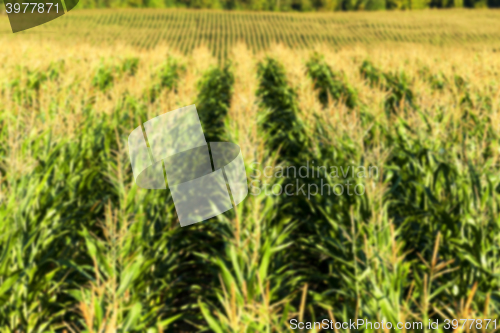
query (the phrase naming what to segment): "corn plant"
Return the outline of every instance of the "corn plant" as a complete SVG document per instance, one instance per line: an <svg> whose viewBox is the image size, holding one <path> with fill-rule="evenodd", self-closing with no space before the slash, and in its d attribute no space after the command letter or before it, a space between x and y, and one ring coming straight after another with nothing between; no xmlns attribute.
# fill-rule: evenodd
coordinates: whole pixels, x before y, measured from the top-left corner
<svg viewBox="0 0 500 333"><path fill-rule="evenodd" d="M132 58L128 58L124 60L122 65L121 72L125 73L130 76L134 76L137 72L139 64L139 58L134 57Z"/></svg>
<svg viewBox="0 0 500 333"><path fill-rule="evenodd" d="M383 73L381 70L374 66L372 62L368 60L364 60L360 67L360 73L363 78L367 79L372 87L375 86L383 86L385 83L385 78Z"/></svg>
<svg viewBox="0 0 500 333"><path fill-rule="evenodd" d="M166 62L162 66L159 71L158 76L158 82L153 85L149 92L150 100L152 103L157 99L162 90L176 90L179 78L181 73L185 70L184 66L179 64L177 60L169 56Z"/></svg>
<svg viewBox="0 0 500 333"><path fill-rule="evenodd" d="M307 63L308 74L314 82L314 86L318 92L318 98L322 105L326 107L330 98L331 99L337 101L342 100L351 109L355 107L357 103L357 96L356 92L346 81L346 79L342 79L340 73L335 73L325 61L323 57L316 52Z"/></svg>
<svg viewBox="0 0 500 333"><path fill-rule="evenodd" d="M112 87L115 77L114 71L114 67L110 66L106 66L105 64L101 63L98 68L96 73L92 81L92 85L102 91L105 91Z"/></svg>
<svg viewBox="0 0 500 333"><path fill-rule="evenodd" d="M311 51L293 51L294 57L287 59L281 48L255 66L253 51L240 50L232 66L210 67L211 49L174 60L157 59L157 50L131 53L131 59L140 56L140 68L124 69L124 59L111 54L103 65L112 77L103 97L94 79L102 50L80 46L74 49L34 44L24 52L24 45L5 40L31 67L20 66L15 58L6 56L0 63L0 188L0 332L290 332L290 321L353 320L419 322L440 320L439 329L413 328L405 332L448 332L442 324L446 319L491 318L500 313L499 182L498 71L500 64L491 47L482 53L472 48L455 48L453 54L434 48L392 50L389 58L374 46L367 63L368 51L335 49L338 65L358 90L358 103L351 109L330 103L322 104L319 94L303 95L312 74L294 70L307 62L324 84L317 92L330 90L345 79L326 66L321 57L305 59ZM234 209L204 222L181 228L169 188L161 190L140 189L134 181L126 141L132 129L186 100L197 104L208 139L237 137L247 167L250 195ZM156 86L171 98L151 103L134 88ZM193 17L226 18L224 13L178 12L170 18L184 18L187 25ZM181 79L196 89L174 89L182 74L181 63L194 63L198 67ZM294 167L309 176L277 177L278 167ZM332 187L348 186L363 186L363 193L333 192ZM297 192L297 186L306 190L331 186L318 195ZM378 167L372 176L358 176L359 168ZM268 190L293 185L292 195ZM222 55L224 47L212 34L210 41ZM441 62L444 55L457 63L451 67ZM157 69L152 76L139 69L144 66ZM310 18L295 17L291 24L309 22ZM119 21L138 14L127 13L113 19ZM190 37L178 40L188 50ZM412 65L413 54L419 55L418 66ZM432 13L446 21L450 14ZM374 64L391 63L381 71ZM470 332L493 332L473 327ZM292 17L284 13L276 22ZM283 32L282 39L297 33ZM249 18L244 12L234 19ZM324 13L325 23L334 20Z"/></svg>
<svg viewBox="0 0 500 333"><path fill-rule="evenodd" d="M288 84L283 66L274 59L269 58L258 64L258 75L260 80L257 95L261 100L261 107L263 111L260 122L262 129L266 134L267 138L266 143L269 151L278 151L283 160L292 160L303 147L306 137L303 130L303 125L298 115L299 111L296 99L296 92Z"/></svg>
<svg viewBox="0 0 500 333"><path fill-rule="evenodd" d="M199 90L197 108L205 135L206 141L211 142L223 141L227 140L227 135L225 132L225 123L231 99L232 91L232 87L234 83L234 78L230 68L230 64L226 64L223 68L215 67L206 72L198 85Z"/></svg>

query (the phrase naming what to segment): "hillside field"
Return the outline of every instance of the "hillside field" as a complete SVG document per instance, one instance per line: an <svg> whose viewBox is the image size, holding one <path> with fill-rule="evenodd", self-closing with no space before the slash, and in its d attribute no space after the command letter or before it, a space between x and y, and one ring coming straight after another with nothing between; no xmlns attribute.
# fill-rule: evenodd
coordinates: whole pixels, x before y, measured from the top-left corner
<svg viewBox="0 0 500 333"><path fill-rule="evenodd" d="M305 49L320 45L327 45L334 48L356 45L378 45L382 43L414 43L430 45L459 45L464 47L485 46L500 50L500 10L433 10L411 11L332 13L288 13L256 12L231 12L200 10L128 9L115 10L104 9L102 10L75 10L58 19L33 29L11 36L7 16L0 16L0 37L9 37L15 40L58 41L67 46L83 43L99 46L104 45L109 46L117 43L129 45L139 50L148 49L166 45L170 48L187 54L197 47L204 46L208 47L218 59L224 59L238 43L244 43L253 51L265 50L275 44L280 43L288 47Z"/></svg>
<svg viewBox="0 0 500 333"><path fill-rule="evenodd" d="M0 332L295 332L289 320L340 323L355 320L412 324L399 332L494 332L500 325L500 12L489 10L310 14L168 10L78 10L43 26L12 35L5 16L0 16L0 233ZM250 193L236 210L181 229L169 190L144 190L135 186L126 141L132 130L152 117L195 103L206 135L213 141L238 142L245 161ZM391 332L387 329L362 327L356 330L324 328L322 332ZM282 173L286 168L307 171L306 175ZM461 326L463 318L475 318L473 325ZM429 321L437 322L438 328L428 328ZM283 193L291 185L293 196ZM318 327L303 331L320 332Z"/></svg>

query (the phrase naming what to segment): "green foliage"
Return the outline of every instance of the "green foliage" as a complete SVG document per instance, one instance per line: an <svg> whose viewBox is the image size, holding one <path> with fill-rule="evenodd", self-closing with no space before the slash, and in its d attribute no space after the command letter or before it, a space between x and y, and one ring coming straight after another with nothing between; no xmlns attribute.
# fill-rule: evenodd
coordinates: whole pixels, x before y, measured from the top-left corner
<svg viewBox="0 0 500 333"><path fill-rule="evenodd" d="M422 9L429 8L430 6L430 1L428 0L406 0L401 2L401 9ZM459 1L461 0L457 0L457 2Z"/></svg>
<svg viewBox="0 0 500 333"><path fill-rule="evenodd" d="M161 304L175 304L175 298L186 289L173 282L185 273L176 269L182 261L190 260L178 254L181 249L173 249L175 242L166 242L166 238L173 239L170 223L174 223L172 202L167 192L139 192L136 186L131 187L127 152L119 150L125 148L128 132L123 132L120 124L127 123L128 111L135 111L134 101L128 98L124 108L120 108L112 117L99 117L90 108L81 126L81 136L74 140L54 141L49 131L29 138L33 148L40 149L38 166L31 173L18 176L10 171L9 180L13 193L23 198L23 202L10 200L3 205L0 213L5 223L1 225L0 250L1 255L0 278L5 282L0 290L0 329L7 331L53 331L65 327L64 321L73 329L93 331L91 327L119 332L141 331L147 328L156 332L168 328L180 315ZM123 205L124 210L114 210L118 205ZM149 208L144 212L142 204L146 204ZM173 294L164 292L171 287Z"/></svg>
<svg viewBox="0 0 500 333"><path fill-rule="evenodd" d="M333 11L340 10L340 3L342 3L338 0L312 0L312 5L315 10L324 11Z"/></svg>
<svg viewBox="0 0 500 333"><path fill-rule="evenodd" d="M126 74L130 76L134 76L137 72L139 64L139 58L134 58L128 58L124 60L121 70L121 72Z"/></svg>
<svg viewBox="0 0 500 333"><path fill-rule="evenodd" d="M215 288L217 299L216 303L204 300L199 302L200 309L209 327L212 332L228 332L243 331L250 332L285 331L288 327L287 321L289 312L296 310L290 303L293 297L290 293L291 281L295 278L292 271L287 270L290 257L288 251L293 242L291 237L297 224L278 217L273 206L273 199L262 194L248 204L250 210L254 212L253 217L235 221L230 224L229 232L223 233L224 241L227 246L215 257L207 257L221 273L220 280L220 285ZM241 217L244 210L240 209L237 214Z"/></svg>
<svg viewBox="0 0 500 333"><path fill-rule="evenodd" d="M29 139L33 146L41 150L37 156L39 163L32 173L19 177L11 172L10 179L15 194L23 197L23 202L12 206L14 202L7 202L1 213L11 215L4 226L6 233L1 242L3 250L5 259L0 276L17 276L12 287L16 292L11 294L2 302L0 320L0 326L22 331L41 330L43 326L65 318L71 322L75 314L65 311L65 307L74 304L68 295L61 294L60 285L82 282L81 273L90 262L85 259L84 249L77 247L78 241L77 232L83 228L94 228L96 218L102 213L103 203L115 197L101 177L102 151L106 136L98 124L88 121L84 135L74 143L63 142L53 143L50 131ZM35 308L25 308L23 304L40 304L42 312ZM20 245L30 239L31 246L22 251ZM80 271L73 269L74 265L81 265ZM14 222L19 218L23 219L21 224ZM45 317L51 321L40 320Z"/></svg>
<svg viewBox="0 0 500 333"><path fill-rule="evenodd" d="M47 76L49 80L56 80L58 79L65 68L65 61L63 60L58 60L60 61L53 62L50 64L48 69L47 70L48 73Z"/></svg>
<svg viewBox="0 0 500 333"><path fill-rule="evenodd" d="M367 1L363 1L363 5L361 6L360 4L359 9L360 10L384 10L386 7L386 2L383 0L369 0Z"/></svg>
<svg viewBox="0 0 500 333"><path fill-rule="evenodd" d="M113 85L115 81L123 77L123 75L131 76L135 75L138 69L139 63L139 58L127 58L123 61L122 66L108 65L101 61L96 73L92 81L92 85L100 90L104 92L110 89Z"/></svg>
<svg viewBox="0 0 500 333"><path fill-rule="evenodd" d="M432 8L446 8L463 7L463 0L432 0L429 5Z"/></svg>
<svg viewBox="0 0 500 333"><path fill-rule="evenodd" d="M46 74L38 71L32 71L28 70L27 75L27 87L32 90L39 91L40 88L42 83L46 81L48 78Z"/></svg>
<svg viewBox="0 0 500 333"><path fill-rule="evenodd" d="M107 66L102 63L101 63L97 70L97 71L92 81L92 85L102 91L105 91L112 87L114 82L115 77L114 72L114 68L111 66Z"/></svg>
<svg viewBox="0 0 500 333"><path fill-rule="evenodd" d="M404 72L392 73L384 73L369 61L365 59L360 68L360 72L363 77L368 80L372 87L376 86L383 90L387 91L388 95L385 100L385 108L388 115L392 113L397 113L397 110L404 109L408 106L413 108L414 95L412 90L410 81Z"/></svg>
<svg viewBox="0 0 500 333"><path fill-rule="evenodd" d="M178 82L180 77L181 73L185 71L184 65L179 64L177 60L170 56L169 56L167 60L161 67L158 73L158 77L157 81L149 91L149 97L151 102L154 102L156 100L163 90L171 90L176 91Z"/></svg>
<svg viewBox="0 0 500 333"><path fill-rule="evenodd" d="M333 72L333 71L324 60L322 56L316 53L311 58L306 65L307 66L308 74L314 82L314 86L318 92L318 97L323 106L326 107L328 103L329 97L336 101L343 100L348 107L352 109L357 105L357 92L348 84L346 79L341 79L342 74Z"/></svg>
<svg viewBox="0 0 500 333"><path fill-rule="evenodd" d="M382 72L376 67L368 60L365 60L360 67L360 73L363 78L367 79L372 87L379 85L378 86L385 84L385 78Z"/></svg>
<svg viewBox="0 0 500 333"><path fill-rule="evenodd" d="M389 91L389 95L386 99L385 103L386 111L394 113L399 109L403 109L407 106L412 107L414 106L414 95L411 89L411 86L406 74L402 71L394 75L391 73L385 74L387 85L386 89Z"/></svg>
<svg viewBox="0 0 500 333"><path fill-rule="evenodd" d="M442 90L446 87L447 83L448 85L446 77L441 73L433 75L432 75L430 79L431 87L436 90Z"/></svg>
<svg viewBox="0 0 500 333"><path fill-rule="evenodd" d="M492 4L494 5L492 6L499 5L494 2L486 0L464 0L464 7L473 8L487 8L488 6L488 5Z"/></svg>
<svg viewBox="0 0 500 333"><path fill-rule="evenodd" d="M488 172L482 173L479 167L469 163L463 168L458 168L453 162L457 147L451 142L432 143L430 139L425 139L425 133L418 134L401 121L399 128L394 134L393 141L397 147L388 163L391 171L386 175L392 179L392 186L387 199L392 200L391 213L401 225L401 237L412 240L406 245L414 251L430 258L435 249L431 234L441 235L443 246L438 250L442 262L450 262L460 270L446 276L438 278L437 284L445 286L453 283L455 291L441 292L437 298L443 301L458 297L475 283L485 292L493 285L498 283L497 279L492 279L493 257L486 255L481 262L478 257L479 253L485 254L494 242L494 237L483 228L492 230L498 228L498 223L493 219L484 219L482 227L475 223L469 224L466 219L477 217L478 210L483 209L489 210L486 197L495 190L489 181L480 186L480 173L488 179L493 175ZM484 302L485 293L477 296ZM486 128L492 124L480 124Z"/></svg>
<svg viewBox="0 0 500 333"><path fill-rule="evenodd" d="M10 96L12 105L0 105L0 284L0 332L188 332L288 332L290 318L318 321L331 317L340 322L359 317L373 322L410 320L425 321L465 317L482 318L500 312L500 224L497 211L500 206L500 181L497 164L500 138L496 121L496 85L477 89L473 81L457 72L452 79L423 68L419 74L434 94L447 94L458 103L436 109L420 107L405 72L384 73L371 63L363 62L361 73L376 88L387 93L386 107L394 112L389 120L370 111L361 101L348 113L327 114L323 109L311 110L306 125L300 120L306 110L299 110L297 94L287 81L285 68L274 59L268 58L258 65L260 109L260 175L268 164L301 167L310 174L322 166L347 168L377 162L376 178L358 178L350 170L343 177L301 177L298 184L307 187L342 184L360 182L367 191L359 195L274 196L263 193L248 196L233 212L186 228L179 228L170 190L155 191L139 189L133 179L127 148L128 133L159 110L147 99L124 94L108 112L98 112L90 99L76 101L81 110L72 124L75 132L62 136L55 126L42 126L53 115L29 99L56 85L64 71L55 69L58 74L22 68L13 71L2 86L1 97ZM199 81L198 106L206 134L220 137L231 135L225 126L234 80L230 66L210 68ZM309 73L328 90L338 76L316 55L308 64ZM268 179L274 185L289 185L296 179ZM130 71L111 66L114 79ZM54 124L65 124L61 116L71 115L71 110L57 115ZM352 119L361 133L360 137L350 131ZM386 154L379 159L372 159L382 151ZM424 124L416 129L413 122ZM251 172L252 181L259 177Z"/></svg>
<svg viewBox="0 0 500 333"><path fill-rule="evenodd" d="M301 151L306 140L303 125L298 116L299 111L297 103L297 95L293 88L289 87L283 66L274 59L268 58L258 65L259 86L256 94L261 99L261 106L263 113L260 121L260 125L267 137L266 142L269 151L278 152L284 160L292 160Z"/></svg>
<svg viewBox="0 0 500 333"><path fill-rule="evenodd" d="M39 101L39 96L40 92L47 83L51 81L57 81L61 72L64 70L64 61L59 61L53 62L46 68L40 69L33 69L22 67L17 68L18 77L5 83L3 89L0 91L4 94L7 89L11 93L12 99L21 105L32 106L36 105ZM22 85L26 87L26 89L21 89Z"/></svg>
<svg viewBox="0 0 500 333"><path fill-rule="evenodd" d="M227 141L228 137L225 131L225 122L230 104L234 82L234 78L230 68L230 64L226 64L223 68L215 67L206 72L201 80L198 84L198 88L199 92L198 97L197 108L204 132L206 140L209 142Z"/></svg>
<svg viewBox="0 0 500 333"><path fill-rule="evenodd" d="M159 75L160 83L160 87L164 89L172 90L177 88L177 85L181 72L184 71L184 67L181 65L179 65L177 61L170 56L167 61L161 69Z"/></svg>
<svg viewBox="0 0 500 333"><path fill-rule="evenodd" d="M378 10L385 10L386 8L386 1L384 0L342 0L340 3L340 8L345 11L349 11Z"/></svg>
<svg viewBox="0 0 500 333"><path fill-rule="evenodd" d="M419 70L419 76L421 76L426 82L430 84L430 85L433 90L442 91L449 85L448 79L446 77L442 72L436 74L432 73L428 67L424 67Z"/></svg>

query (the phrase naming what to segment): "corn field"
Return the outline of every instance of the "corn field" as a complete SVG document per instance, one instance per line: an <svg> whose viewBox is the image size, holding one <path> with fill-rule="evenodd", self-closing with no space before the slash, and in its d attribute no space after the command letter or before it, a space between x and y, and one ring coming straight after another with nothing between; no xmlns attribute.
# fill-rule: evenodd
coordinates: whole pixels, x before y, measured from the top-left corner
<svg viewBox="0 0 500 333"><path fill-rule="evenodd" d="M290 48L308 49L314 47L324 45L334 48L356 45L370 45L412 43L435 45L464 45L468 47L482 47L486 45L500 52L500 12L493 10L430 10L410 12L348 13L279 13L170 10L132 9L110 10L77 10L35 29L11 36L13 40L25 40L30 39L34 42L57 41L67 45L77 45L83 42L94 46L120 44L125 44L138 49L152 49L158 46L166 46L188 55L192 50L203 46L209 48L215 57L222 60L227 58L235 46L243 42L254 52L265 50L276 44L282 44ZM0 16L0 36L6 38L10 31L7 16Z"/></svg>
<svg viewBox="0 0 500 333"><path fill-rule="evenodd" d="M497 319L500 309L500 58L494 45L498 40L498 12L451 12L355 14L298 16L277 14L186 12L142 15L80 12L29 32L3 36L0 63L0 332L290 332L290 320L346 322L359 319L381 322L439 322L439 329L401 329L405 332L495 332L493 327L445 329L445 321L464 318ZM190 227L180 227L169 190L143 190L134 183L127 147L128 134L141 123L168 111L196 103L204 131L211 138L239 143L246 164L250 193L237 209ZM322 195L280 194L273 190L295 184L309 190L329 185L335 191ZM302 167L313 177L278 177L279 170ZM334 192L349 181L363 188L362 193ZM320 166L342 169L335 178L320 172ZM390 332L382 329L339 329L334 332ZM65 28L65 37L38 32ZM121 30L128 17L140 18ZM360 176L359 171L375 168L377 172ZM204 32L193 29L199 17ZM455 16L470 18L453 24ZM429 42L442 35L443 44ZM408 18L398 25L396 16ZM303 332L320 332L316 327ZM108 28L99 33L96 26Z"/></svg>

